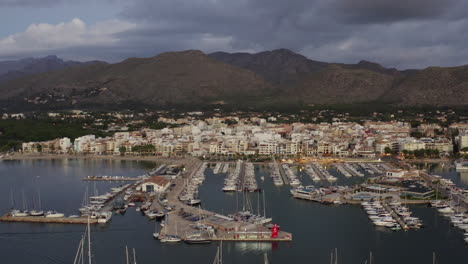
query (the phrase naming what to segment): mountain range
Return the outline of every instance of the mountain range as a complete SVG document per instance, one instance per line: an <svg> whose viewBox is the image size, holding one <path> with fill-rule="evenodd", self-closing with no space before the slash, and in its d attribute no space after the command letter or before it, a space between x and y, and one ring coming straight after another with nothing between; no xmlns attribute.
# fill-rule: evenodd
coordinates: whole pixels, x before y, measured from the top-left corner
<svg viewBox="0 0 468 264"><path fill-rule="evenodd" d="M450 67L431 67L420 70L399 70L392 68L386 68L376 63L365 61L354 64L330 63L315 61L286 49L280 49L256 53L233 53L219 52L208 54L195 50L163 53L149 58L132 58L113 64L97 61L81 63L77 62L66 62L55 57L47 57L28 64L22 60L15 63L10 60L10 68L0 61L0 106L7 109L18 108L62 109L76 107L122 108L129 107L148 107L152 108L181 107L192 108L201 106L224 105L261 108L280 105L289 106L318 104L323 105L375 103L404 106L424 105L441 106L463 106L468 104L468 66Z"/></svg>

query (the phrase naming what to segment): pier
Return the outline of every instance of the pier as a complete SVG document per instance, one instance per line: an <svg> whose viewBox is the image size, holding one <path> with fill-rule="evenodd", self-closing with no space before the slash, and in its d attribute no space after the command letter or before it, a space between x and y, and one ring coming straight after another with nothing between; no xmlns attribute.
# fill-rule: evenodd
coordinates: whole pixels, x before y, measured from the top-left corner
<svg viewBox="0 0 468 264"><path fill-rule="evenodd" d="M68 224L87 224L88 222L88 218L86 217L78 217L74 218L66 217L56 217L58 218L53 217L35 216L15 217L11 216L9 213L5 215L0 217L0 222L12 222L35 223L45 223ZM91 217L89 220L90 224L97 224L99 220L95 219L91 219Z"/></svg>
<svg viewBox="0 0 468 264"><path fill-rule="evenodd" d="M245 190L245 163L242 163L241 166L238 179L237 190L239 192L241 192Z"/></svg>
<svg viewBox="0 0 468 264"><path fill-rule="evenodd" d="M281 177L285 185L290 185L289 179L287 178L283 167L282 166L278 166Z"/></svg>
<svg viewBox="0 0 468 264"><path fill-rule="evenodd" d="M176 178L174 188L167 193L168 206L169 205L178 209L167 213L165 221L163 219L164 225L160 231L160 235L179 235L183 240L193 233L202 232L197 227L201 226L208 227L212 229L203 229L202 233L206 234L206 238L210 240L221 241L221 240L230 241L258 241L268 242L275 241L279 242L292 240L292 234L283 231L279 231L277 237L272 237L271 232L265 225L236 221L230 217L208 211L199 207L190 206L180 201L178 198L185 186L200 168L200 163L194 164L188 164L186 172L188 175ZM159 203L159 199L155 199L151 207L154 210L160 210L164 206ZM244 163L242 167L244 170Z"/></svg>
<svg viewBox="0 0 468 264"><path fill-rule="evenodd" d="M93 177L87 176L89 177L83 178L83 181L137 181L141 179L142 178L128 177L113 176L107 177Z"/></svg>
<svg viewBox="0 0 468 264"><path fill-rule="evenodd" d="M396 213L387 203L383 202L382 204L385 209L389 212L390 212L392 216L397 222L404 230L409 230L410 228L403 220L401 217L396 214Z"/></svg>

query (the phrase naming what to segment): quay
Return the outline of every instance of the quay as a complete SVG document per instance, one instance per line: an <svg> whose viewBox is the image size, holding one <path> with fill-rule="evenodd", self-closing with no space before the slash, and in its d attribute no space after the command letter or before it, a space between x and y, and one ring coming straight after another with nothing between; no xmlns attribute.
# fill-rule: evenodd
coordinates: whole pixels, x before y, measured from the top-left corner
<svg viewBox="0 0 468 264"><path fill-rule="evenodd" d="M140 178L130 177L88 177L81 179L84 181L136 181L141 180Z"/></svg>
<svg viewBox="0 0 468 264"><path fill-rule="evenodd" d="M217 241L231 241L246 242L250 241L255 242L269 242L274 241L279 242L292 240L292 234L279 230L275 236L272 235L272 231L265 225L236 221L230 217L205 210L200 207L191 206L181 202L178 198L185 186L200 168L201 164L199 162L186 165L186 174L176 178L174 182L175 184L174 188L168 192L166 197L168 205L177 209L166 214L166 219L162 220L164 224L160 231L160 235L179 235L183 241L192 234L200 232L197 228L197 225L212 227L212 230L203 231L205 237L210 240ZM154 210L160 210L163 206L158 199L154 199L151 208ZM197 221L189 220L197 217Z"/></svg>
<svg viewBox="0 0 468 264"><path fill-rule="evenodd" d="M238 192L241 192L245 190L245 164L246 163L242 162L238 180L237 189Z"/></svg>
<svg viewBox="0 0 468 264"><path fill-rule="evenodd" d="M35 223L46 223L69 224L87 224L88 222L88 218L86 217L78 217L74 218L66 217L56 217L58 218L50 217L39 216L13 217L8 213L5 215L0 217L0 222L12 222ZM89 222L91 224L97 224L99 220L95 219L91 219L90 217Z"/></svg>

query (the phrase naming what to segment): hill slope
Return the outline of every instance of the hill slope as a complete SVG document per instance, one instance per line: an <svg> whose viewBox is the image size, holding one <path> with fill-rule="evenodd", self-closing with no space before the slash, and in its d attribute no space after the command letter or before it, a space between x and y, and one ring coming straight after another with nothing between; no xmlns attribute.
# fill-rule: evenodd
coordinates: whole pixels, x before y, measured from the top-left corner
<svg viewBox="0 0 468 264"><path fill-rule="evenodd" d="M261 96L274 92L274 87L252 72L234 67L214 60L199 51L186 51L180 52L163 53L155 57L142 59L132 58L116 64L109 64L98 63L91 65L75 67L26 77L8 82L0 85L0 99L7 100L7 99L26 100L36 104L60 105L64 107L72 105L100 105L119 104L130 102L153 106L162 106L174 104L209 104L218 101L232 102L243 96L247 95L251 97Z"/></svg>
<svg viewBox="0 0 468 264"><path fill-rule="evenodd" d="M39 58L28 58L19 60L5 61L0 61L0 82L2 82L22 77L22 76L39 73L47 72L64 68L76 66L81 65L87 65L97 63L97 61L84 62L70 61L64 61L56 56L52 55L47 57Z"/></svg>
<svg viewBox="0 0 468 264"><path fill-rule="evenodd" d="M207 55L200 51L191 50L187 51L163 53L152 58L132 58L116 64L97 63L66 68L55 71L26 76L0 84L0 106L8 108L30 106L43 109L79 107L103 107L107 108L140 107L189 107L208 106L214 104L227 104L235 106L262 108L266 106L316 104L347 104L372 102L397 104L404 106L422 105L453 106L463 106L468 104L468 66L445 68L428 68L423 70L401 71L385 68L377 64L363 61L357 64L331 64L313 61L287 50L279 50L255 54L240 54L218 53Z"/></svg>

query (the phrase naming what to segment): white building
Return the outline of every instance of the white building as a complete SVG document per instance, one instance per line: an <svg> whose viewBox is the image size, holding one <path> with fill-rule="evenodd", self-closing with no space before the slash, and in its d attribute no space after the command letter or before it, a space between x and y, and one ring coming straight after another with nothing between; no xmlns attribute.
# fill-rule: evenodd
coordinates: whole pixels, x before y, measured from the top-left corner
<svg viewBox="0 0 468 264"><path fill-rule="evenodd" d="M145 192L151 193L158 192L158 193L163 192L170 186L170 181L165 178L161 176L153 176L140 185L137 189L138 190Z"/></svg>
<svg viewBox="0 0 468 264"><path fill-rule="evenodd" d="M60 150L62 153L67 153L70 149L72 146L71 140L69 138L65 137L59 140L59 144Z"/></svg>

